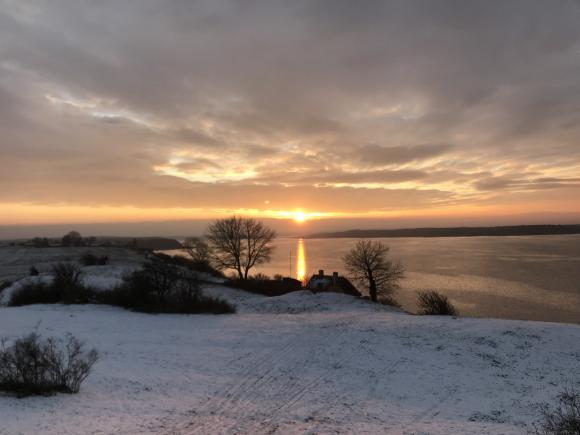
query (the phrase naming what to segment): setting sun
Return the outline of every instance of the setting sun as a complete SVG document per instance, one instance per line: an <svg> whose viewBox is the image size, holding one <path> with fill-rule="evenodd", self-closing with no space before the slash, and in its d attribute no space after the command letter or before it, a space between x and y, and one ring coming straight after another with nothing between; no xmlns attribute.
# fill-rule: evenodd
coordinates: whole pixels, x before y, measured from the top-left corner
<svg viewBox="0 0 580 435"><path fill-rule="evenodd" d="M295 211L293 217L294 221L298 223L302 223L306 220L306 216L304 212L300 211Z"/></svg>

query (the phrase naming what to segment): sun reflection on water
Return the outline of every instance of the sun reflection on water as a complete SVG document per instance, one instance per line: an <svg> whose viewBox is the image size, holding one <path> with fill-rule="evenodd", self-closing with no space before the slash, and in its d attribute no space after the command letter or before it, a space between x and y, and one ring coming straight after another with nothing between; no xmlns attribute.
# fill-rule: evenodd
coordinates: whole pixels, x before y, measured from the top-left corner
<svg viewBox="0 0 580 435"><path fill-rule="evenodd" d="M296 279L297 279L304 283L307 277L306 250L304 241L301 237L297 242L297 246L296 269Z"/></svg>

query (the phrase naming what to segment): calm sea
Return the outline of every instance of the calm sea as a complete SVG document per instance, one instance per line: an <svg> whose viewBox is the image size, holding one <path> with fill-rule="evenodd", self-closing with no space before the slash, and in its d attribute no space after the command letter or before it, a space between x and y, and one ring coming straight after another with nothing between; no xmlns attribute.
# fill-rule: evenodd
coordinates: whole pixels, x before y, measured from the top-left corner
<svg viewBox="0 0 580 435"><path fill-rule="evenodd" d="M475 237L459 238L397 238L379 239L389 247L392 259L400 261L406 270L406 276L401 282L401 289L395 293L395 298L408 310L414 310L417 290L436 290L448 296L462 314L470 316L580 323L580 235L562 236ZM275 252L271 262L256 270L270 275L279 274L304 279L321 269L328 273L335 271L344 274L342 256L356 243L356 239L310 239L280 238L275 241Z"/></svg>

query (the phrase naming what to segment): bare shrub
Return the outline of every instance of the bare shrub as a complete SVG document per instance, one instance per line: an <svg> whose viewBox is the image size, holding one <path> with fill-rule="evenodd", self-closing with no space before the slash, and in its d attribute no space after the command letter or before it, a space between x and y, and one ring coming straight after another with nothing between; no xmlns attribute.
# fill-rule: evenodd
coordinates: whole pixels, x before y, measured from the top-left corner
<svg viewBox="0 0 580 435"><path fill-rule="evenodd" d="M156 260L152 260L144 265L142 270L134 272L127 280L134 290L139 290L150 296L154 301L156 305L161 305L165 304L167 297L175 286L180 276L180 272L178 267L172 264L165 262Z"/></svg>
<svg viewBox="0 0 580 435"><path fill-rule="evenodd" d="M211 261L211 250L209 246L206 241L200 238L196 237L185 238L185 240L183 243L183 248L190 257L193 262L200 263L205 263L210 265Z"/></svg>
<svg viewBox="0 0 580 435"><path fill-rule="evenodd" d="M401 304L392 297L392 295L385 295L378 298L378 303L383 305L388 306L399 308L401 308Z"/></svg>
<svg viewBox="0 0 580 435"><path fill-rule="evenodd" d="M71 335L67 335L65 340L57 340L53 338L44 339L36 333L32 333L14 341L11 345L7 345L7 339L2 339L0 346L0 390L15 394L20 397L35 395L51 395L58 392L69 393L77 393L82 383L90 373L93 366L98 361L98 352L94 349L85 352L83 343Z"/></svg>
<svg viewBox="0 0 580 435"><path fill-rule="evenodd" d="M417 297L417 304L419 308L419 313L426 315L448 315L453 316L458 314L458 312L448 299L447 297L435 291L427 291L423 292L418 292Z"/></svg>
<svg viewBox="0 0 580 435"><path fill-rule="evenodd" d="M8 306L22 306L36 304L52 304L62 302L62 293L52 286L39 281L32 281L34 282L29 282L22 285L17 289L13 291L8 302Z"/></svg>
<svg viewBox="0 0 580 435"><path fill-rule="evenodd" d="M580 393L574 389L571 388L559 394L557 398L558 402L556 406L552 406L545 404L540 407L542 418L540 422L536 425L536 433L544 435L580 435Z"/></svg>
<svg viewBox="0 0 580 435"><path fill-rule="evenodd" d="M272 279L267 275L263 273L258 273L254 275L249 279L256 281L267 281Z"/></svg>
<svg viewBox="0 0 580 435"><path fill-rule="evenodd" d="M212 276L222 278L224 277L224 274L212 266L209 262L203 261L197 261L181 256L171 256L166 254L160 253L154 253L152 258L159 260L178 266L185 268L191 271L205 273Z"/></svg>
<svg viewBox="0 0 580 435"><path fill-rule="evenodd" d="M199 299L201 295L201 291L197 280L191 277L184 276L177 280L173 288L172 287L173 298L175 302L178 306L186 306L190 305Z"/></svg>
<svg viewBox="0 0 580 435"><path fill-rule="evenodd" d="M185 314L207 313L218 314L226 314L235 313L235 307L221 299L205 295L201 291L198 281L186 276L178 280L176 286L173 290L169 303L166 305L165 312L169 312Z"/></svg>
<svg viewBox="0 0 580 435"><path fill-rule="evenodd" d="M235 279L235 277L226 285L252 293L261 294L270 297L280 296L292 292L302 290L302 283L298 280L290 278L270 279L265 275L261 276L257 276L244 280Z"/></svg>
<svg viewBox="0 0 580 435"><path fill-rule="evenodd" d="M204 313L223 314L235 312L235 307L220 299L206 296L201 292L198 280L187 270L165 261L154 259L144 265L143 269L135 272L124 278L123 284L117 288L110 291L101 292L97 294L100 302L119 306L137 311L152 313L176 313L187 314Z"/></svg>
<svg viewBox="0 0 580 435"><path fill-rule="evenodd" d="M63 287L72 287L80 285L80 271L74 264L70 263L58 263L51 268L51 272L54 278L54 282L56 286Z"/></svg>
<svg viewBox="0 0 580 435"><path fill-rule="evenodd" d="M60 292L61 296L61 302L68 304L77 304L88 303L90 300L93 292L82 284L81 277L81 273L78 267L71 263L58 263L52 267L51 272L53 278L52 287L54 292Z"/></svg>
<svg viewBox="0 0 580 435"><path fill-rule="evenodd" d="M3 290L11 286L12 284L12 282L10 281L3 281L5 282L0 282L0 294L1 294Z"/></svg>
<svg viewBox="0 0 580 435"><path fill-rule="evenodd" d="M95 293L93 289L87 287L82 284L80 271L74 264L68 263L60 263L53 266L51 272L54 280L50 284L39 281L32 281L25 283L12 293L9 300L8 305L13 306L19 306L35 304L52 304L56 303L75 304L85 304L93 301Z"/></svg>

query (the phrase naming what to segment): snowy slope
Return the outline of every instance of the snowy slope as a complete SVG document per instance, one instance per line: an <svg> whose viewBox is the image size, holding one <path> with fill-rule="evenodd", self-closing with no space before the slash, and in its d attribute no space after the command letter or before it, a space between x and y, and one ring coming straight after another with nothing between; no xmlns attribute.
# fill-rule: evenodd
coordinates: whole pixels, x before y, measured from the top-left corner
<svg viewBox="0 0 580 435"><path fill-rule="evenodd" d="M83 284L95 290L109 290L121 284L123 278L141 267L138 263L131 265L115 265L93 266L88 266L80 268L81 275L80 276ZM9 302L11 294L27 284L40 282L48 284L52 282L53 278L50 272L44 272L37 276L28 276L16 281L6 288L0 294L0 305L5 305Z"/></svg>
<svg viewBox="0 0 580 435"><path fill-rule="evenodd" d="M40 322L39 330L48 336L71 332L100 350L102 357L78 395L20 399L0 396L0 434L152 434L293 433L522 434L538 415L533 405L552 398L568 381L580 381L580 326L515 321L413 316L343 295L298 293L271 299L233 289L214 286L206 290L236 302L240 314L222 316L145 315L102 306L35 306L19 308L0 308L0 334L15 337L29 331Z"/></svg>
<svg viewBox="0 0 580 435"><path fill-rule="evenodd" d="M108 256L110 264L133 267L140 265L144 260L144 253L123 248L103 247L65 247L37 248L16 246L18 247L0 247L0 282L17 280L24 276L28 275L30 267L34 265L40 272L48 272L53 265L62 262L77 262L82 255L89 253L98 256Z"/></svg>

